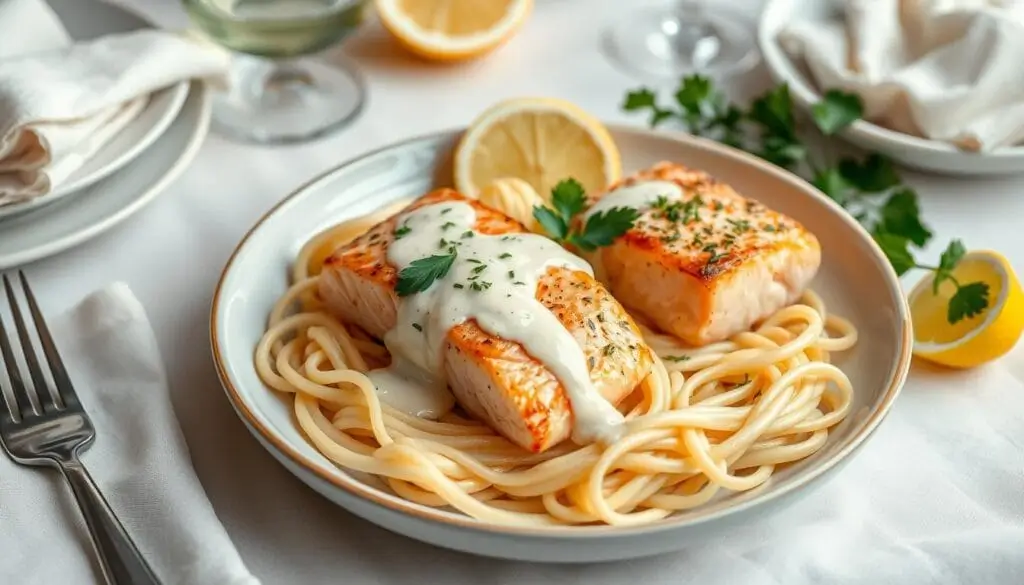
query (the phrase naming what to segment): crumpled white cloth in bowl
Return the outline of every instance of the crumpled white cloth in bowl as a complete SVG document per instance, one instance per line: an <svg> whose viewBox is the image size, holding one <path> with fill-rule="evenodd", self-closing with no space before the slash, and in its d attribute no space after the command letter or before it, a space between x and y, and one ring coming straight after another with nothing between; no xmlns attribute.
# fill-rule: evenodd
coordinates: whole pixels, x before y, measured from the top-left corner
<svg viewBox="0 0 1024 585"><path fill-rule="evenodd" d="M822 27L820 22L797 21L781 31L778 42L791 58L806 64L819 91L836 88L856 93L863 99L866 119L899 132L953 144L964 150L987 151L1024 142L1024 3L1020 0L840 0L839 5L843 18Z"/></svg>

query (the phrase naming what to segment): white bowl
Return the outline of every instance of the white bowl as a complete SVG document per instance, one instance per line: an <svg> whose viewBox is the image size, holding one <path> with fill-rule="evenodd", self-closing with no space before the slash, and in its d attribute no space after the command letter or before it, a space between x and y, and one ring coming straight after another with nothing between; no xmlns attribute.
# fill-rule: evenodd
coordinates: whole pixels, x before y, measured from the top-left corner
<svg viewBox="0 0 1024 585"><path fill-rule="evenodd" d="M479 554L532 561L583 562L632 558L675 550L780 510L837 471L875 430L896 398L910 365L911 335L909 311L894 271L864 229L836 204L793 175L749 155L712 142L681 135L612 126L627 172L672 159L705 170L770 206L795 217L820 238L824 263L813 285L833 311L846 316L859 328L860 343L836 361L854 383L855 397L850 415L830 433L827 445L810 458L776 472L764 487L744 493L733 493L700 508L642 527L586 526L582 527L522 528L490 525L447 509L437 509L411 503L330 462L308 442L294 421L291 401L263 386L253 365L253 352L264 330L271 307L288 286L288 269L305 240L328 226L367 213L399 199L422 194L433 187L451 183L450 153L459 133L450 132L409 140L366 155L312 180L272 209L249 231L230 258L215 292L211 318L211 344L219 376L233 407L260 443L291 472L330 500L383 527L436 545Z"/></svg>
<svg viewBox="0 0 1024 585"><path fill-rule="evenodd" d="M841 137L862 148L881 153L907 166L943 174L960 175L996 175L1024 172L1024 147L1019 146L1000 148L986 153L975 153L963 151L947 143L922 138L894 131L859 119L840 133ZM793 61L781 47L777 38L780 31L790 23L798 21L825 23L839 18L840 8L832 0L768 0L761 15L758 31L758 40L765 64L774 80L787 83L793 100L800 108L807 110L820 99L822 92L814 86L806 69Z"/></svg>

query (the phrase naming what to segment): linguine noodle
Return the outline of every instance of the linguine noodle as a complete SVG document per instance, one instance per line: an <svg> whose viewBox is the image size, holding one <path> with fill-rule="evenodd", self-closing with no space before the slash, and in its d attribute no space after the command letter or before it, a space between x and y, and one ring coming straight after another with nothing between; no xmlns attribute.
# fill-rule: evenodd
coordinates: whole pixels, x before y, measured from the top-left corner
<svg viewBox="0 0 1024 585"><path fill-rule="evenodd" d="M293 284L273 308L267 329L255 352L255 366L262 381L275 390L292 395L298 424L315 447L338 466L378 476L396 495L427 506L449 506L484 522L508 525L592 524L629 525L648 523L708 502L721 490L739 491L752 489L766 482L778 466L807 458L825 445L829 429L841 422L851 408L852 386L846 375L830 361L830 354L853 347L858 332L849 321L827 313L821 298L808 290L799 303L780 310L749 332L696 349L641 325L644 337L656 354L652 371L619 407L628 419L625 435L613 444L577 446L567 441L543 453L531 453L506 440L482 423L451 412L435 422L409 415L381 403L366 371L387 365L391 357L381 342L331 316L316 294L320 268L329 253L405 206L402 202L371 215L341 224L318 235L304 246L293 267Z"/></svg>

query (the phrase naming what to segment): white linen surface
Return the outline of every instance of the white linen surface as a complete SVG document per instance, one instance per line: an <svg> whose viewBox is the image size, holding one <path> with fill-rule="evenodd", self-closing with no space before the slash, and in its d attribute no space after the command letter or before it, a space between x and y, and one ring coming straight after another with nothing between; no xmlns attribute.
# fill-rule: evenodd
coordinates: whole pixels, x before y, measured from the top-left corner
<svg viewBox="0 0 1024 585"><path fill-rule="evenodd" d="M900 132L951 143L965 150L990 150L1024 141L1024 75L1020 74L1024 55L1024 3L1019 0L841 0L843 19L824 26L806 21L796 21L780 33L780 44L791 56L806 63L818 89L840 88L859 94L865 103L866 118Z"/></svg>
<svg viewBox="0 0 1024 585"><path fill-rule="evenodd" d="M187 79L216 77L226 73L229 61L227 53L218 47L183 34L168 31L146 30L101 37L87 42L73 43L51 8L42 0L0 0L0 205L27 200L53 191L141 112L154 91Z"/></svg>
<svg viewBox="0 0 1024 585"><path fill-rule="evenodd" d="M368 25L343 46L368 80L370 97L365 111L348 129L307 144L275 149L238 143L211 134L193 164L169 190L126 224L71 251L26 267L44 306L69 306L81 292L124 279L145 306L167 364L177 417L190 447L194 467L216 511L251 572L267 585L624 585L1007 585L1021 583L1024 561L1024 343L996 364L966 372L942 371L917 362L906 387L880 428L830 483L806 495L782 514L738 529L726 539L656 558L582 566L558 566L498 561L439 549L382 530L345 512L311 490L284 469L249 434L225 398L210 359L208 325L212 292L229 254L254 222L298 185L341 162L396 141L462 125L498 100L521 95L543 95L567 98L604 120L642 127L644 119L619 110L624 92L643 83L618 70L598 52L604 25L627 17L631 9L621 0L537 0L534 15L520 34L488 58L461 66L428 66L398 50L378 24ZM923 216L937 235L920 260L933 264L951 237L963 238L969 247L1001 249L1019 274L1024 274L1024 176L966 181L907 171L903 175L920 192ZM145 10L165 26L182 27L188 22L178 3L164 0L118 0L124 5ZM771 82L764 71L724 82L735 97L751 97ZM755 0L717 0L756 19L760 4ZM78 579L58 584L92 585L92 574L83 569ZM43 564L53 559L42 549L31 552L31 562Z"/></svg>
<svg viewBox="0 0 1024 585"><path fill-rule="evenodd" d="M152 329L142 307L126 285L116 283L93 294L68 313L50 320L51 329L75 387L97 430L97 440L81 458L116 513L165 585L260 585L246 569L211 506L191 466L189 454L170 403L165 372ZM0 453L0 583L7 585L45 585L89 583L99 581L90 564L93 560L88 534L69 487L55 470L19 466Z"/></svg>

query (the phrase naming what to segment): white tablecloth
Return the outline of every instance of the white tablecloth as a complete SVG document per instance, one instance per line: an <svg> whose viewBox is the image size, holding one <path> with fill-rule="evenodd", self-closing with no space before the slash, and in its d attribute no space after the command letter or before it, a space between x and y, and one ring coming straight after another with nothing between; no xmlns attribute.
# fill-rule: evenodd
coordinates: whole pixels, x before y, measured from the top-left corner
<svg viewBox="0 0 1024 585"><path fill-rule="evenodd" d="M560 567L501 562L438 549L386 532L337 508L295 479L258 445L232 411L218 383L208 350L208 319L213 287L233 246L258 217L292 189L314 175L368 149L411 136L465 124L471 114L504 97L533 94L566 97L606 120L644 124L618 110L625 90L638 83L609 64L598 51L602 28L629 9L616 0L538 0L535 13L523 32L501 51L480 62L450 67L425 66L399 52L374 23L346 45L369 79L369 102L363 115L349 129L312 144L279 148L242 145L211 135L189 170L149 207L114 230L73 250L27 267L47 311L59 310L114 279L128 282L148 311L168 368L174 403L200 479L248 566L266 584L409 584L615 583L737 585L768 582L759 565L771 552L793 566L787 575L839 577L820 570L832 555L858 555L859 536L832 534L828 522L795 509L790 518L774 522L762 548L738 551L714 548L607 566ZM1017 408L1017 421L1024 421L1024 392L1012 404L998 402L998 392L1024 378L1024 348L994 366L964 373L939 372L918 363L889 420L830 486L807 496L806 511L838 498L839 514L858 514L857 506L883 506L906 522L919 522L919 540L894 542L887 555L913 555L943 549L943 535L930 532L927 516L913 514L919 499L950 498L950 506L958 505L960 494L915 482L915 442L900 432L900 420L926 427L936 397L946 397L941 409L956 409L958 401L990 400L984 411L998 417L1002 408ZM950 237L961 237L973 248L993 248L1006 253L1019 273L1024 274L1024 178L961 180L905 172L920 191L925 217L937 233L927 257L934 260ZM1018 534L1000 543L998 530L968 549L948 550L949 567L933 566L922 574L893 576L895 584L969 582L951 575L973 574L979 583L1009 583L1024 573L1024 546ZM125 0L169 27L185 25L184 15L174 0ZM853 508L842 508L843 497L879 480L893 486L890 501L855 501ZM974 486L1024 498L1022 469L1008 469L1000 485ZM906 466L883 467L881 455L896 448L907 454ZM721 556L695 574L692 554ZM764 72L743 80L746 91L765 86ZM1024 427L1005 438L1024 450ZM732 0L755 15L759 0ZM802 543L818 541L820 546L786 547L797 536ZM982 444L964 446L978 449L963 456L984 457ZM997 572L990 572L994 560L1005 562ZM884 554L863 562L884 562ZM860 582L853 573L842 582ZM946 429L934 429L937 442Z"/></svg>

